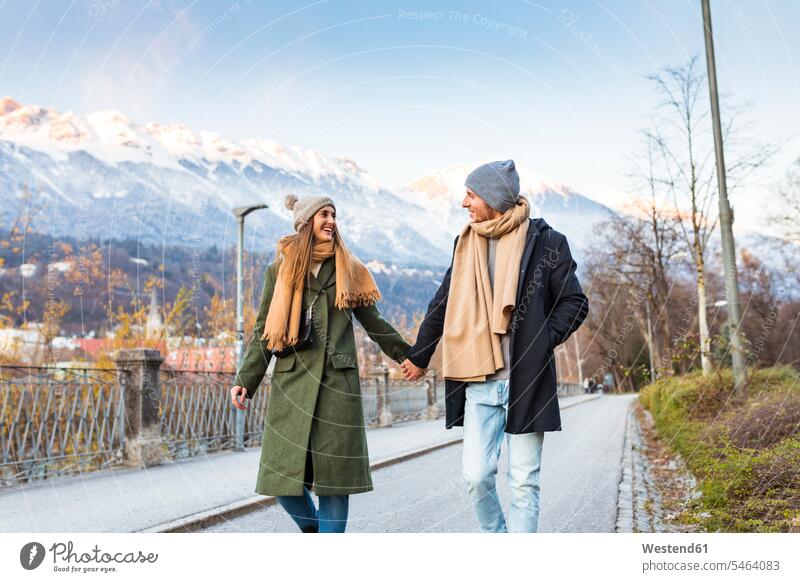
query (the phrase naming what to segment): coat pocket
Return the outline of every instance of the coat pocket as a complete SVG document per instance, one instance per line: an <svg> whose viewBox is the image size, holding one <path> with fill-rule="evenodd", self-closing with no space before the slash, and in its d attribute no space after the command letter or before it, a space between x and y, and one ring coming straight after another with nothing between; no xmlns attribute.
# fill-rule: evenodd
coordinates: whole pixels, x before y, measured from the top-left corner
<svg viewBox="0 0 800 582"><path fill-rule="evenodd" d="M332 367L339 371L344 378L346 385L349 390L348 393L352 395L360 395L360 385L358 367L355 354L349 353L334 353L330 355ZM363 416L360 422L363 423Z"/></svg>
<svg viewBox="0 0 800 582"><path fill-rule="evenodd" d="M275 367L273 372L284 372L292 370L295 366L296 360L296 354L292 353L285 356L276 359Z"/></svg>
<svg viewBox="0 0 800 582"><path fill-rule="evenodd" d="M355 354L345 353L334 353L330 356L332 365L336 369L348 369L357 368L357 363Z"/></svg>

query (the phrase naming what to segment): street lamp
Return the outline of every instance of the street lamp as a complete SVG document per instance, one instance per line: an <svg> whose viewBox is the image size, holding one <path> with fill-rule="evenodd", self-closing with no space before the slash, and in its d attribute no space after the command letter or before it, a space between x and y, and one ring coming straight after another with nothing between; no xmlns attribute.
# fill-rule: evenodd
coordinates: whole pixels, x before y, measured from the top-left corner
<svg viewBox="0 0 800 582"><path fill-rule="evenodd" d="M577 363L577 368L579 384L581 386L583 386L583 368L582 366L583 362L581 354L580 346L577 333L574 333L573 336L574 340Z"/></svg>
<svg viewBox="0 0 800 582"><path fill-rule="evenodd" d="M654 342L653 334L650 311L649 301L646 297L645 301L647 330L650 373L650 381L653 382L656 380L656 372L653 354L653 340Z"/></svg>
<svg viewBox="0 0 800 582"><path fill-rule="evenodd" d="M238 223L237 264L236 317L236 335L235 346L237 369L241 366L243 355L244 327L243 314L243 255L244 233L244 222L247 215L256 210L268 208L267 204L263 203L233 208L233 212L237 219ZM235 450L240 451L244 450L244 411L235 407Z"/></svg>

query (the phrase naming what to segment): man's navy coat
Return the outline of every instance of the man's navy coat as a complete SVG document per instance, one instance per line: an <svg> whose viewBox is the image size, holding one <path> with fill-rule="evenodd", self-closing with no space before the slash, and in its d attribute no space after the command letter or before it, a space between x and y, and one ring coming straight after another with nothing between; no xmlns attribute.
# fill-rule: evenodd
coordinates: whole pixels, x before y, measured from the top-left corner
<svg viewBox="0 0 800 582"><path fill-rule="evenodd" d="M565 341L581 325L588 313L588 301L575 274L576 268L565 235L551 228L542 218L530 219L530 223L520 266L517 299L509 328L511 335L511 368L509 390L509 408L504 431L512 434L562 430L557 396L557 384L554 348ZM405 355L418 367L427 368L442 334L449 291L452 261L443 281L429 305L415 344ZM463 426L466 382L445 379L446 427Z"/></svg>

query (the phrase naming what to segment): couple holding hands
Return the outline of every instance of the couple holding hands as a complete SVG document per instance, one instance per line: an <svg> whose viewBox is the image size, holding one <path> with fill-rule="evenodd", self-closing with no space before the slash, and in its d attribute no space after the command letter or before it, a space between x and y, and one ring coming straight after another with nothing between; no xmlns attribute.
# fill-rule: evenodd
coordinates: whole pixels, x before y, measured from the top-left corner
<svg viewBox="0 0 800 582"><path fill-rule="evenodd" d="M272 357L276 357L265 421L256 493L275 496L303 533L345 532L350 495L373 490L363 414L353 323L353 315L386 355L400 365L407 380L423 377L438 343L442 341L442 374L445 379L446 428L463 426L462 472L482 532L537 532L539 513L539 478L544 432L561 430L554 349L579 327L588 313L588 303L575 274L576 267L565 236L552 228L541 218L530 218L530 202L520 195L519 177L512 160L482 164L466 177L463 204L470 218L455 241L452 262L431 302L412 347L381 315L375 304L382 297L367 267L346 249L336 225L336 206L330 197L287 198L286 205L293 213L295 233L279 239L275 261L267 269L256 325L231 389L232 405L243 410L258 388ZM509 448L508 480L512 496L507 522L496 492L495 477L504 434ZM312 485L320 506L311 497Z"/></svg>

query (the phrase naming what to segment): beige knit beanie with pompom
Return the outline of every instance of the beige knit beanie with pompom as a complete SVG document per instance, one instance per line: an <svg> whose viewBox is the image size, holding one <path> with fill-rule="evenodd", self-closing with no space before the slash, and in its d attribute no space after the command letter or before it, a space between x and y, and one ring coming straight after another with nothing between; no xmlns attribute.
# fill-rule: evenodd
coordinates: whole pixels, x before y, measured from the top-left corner
<svg viewBox="0 0 800 582"><path fill-rule="evenodd" d="M299 199L295 194L287 194L285 201L286 208L293 211L294 225L294 229L298 232L309 222L318 210L324 206L329 205L335 208L335 204L331 198L326 196L310 197L306 197Z"/></svg>

